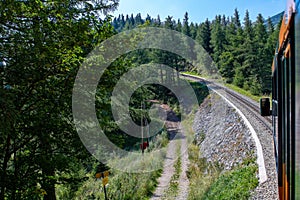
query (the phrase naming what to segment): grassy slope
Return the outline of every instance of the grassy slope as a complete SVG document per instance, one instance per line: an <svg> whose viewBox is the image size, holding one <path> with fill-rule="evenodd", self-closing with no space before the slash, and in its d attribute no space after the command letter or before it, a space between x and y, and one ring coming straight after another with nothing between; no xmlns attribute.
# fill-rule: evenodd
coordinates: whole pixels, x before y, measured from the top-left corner
<svg viewBox="0 0 300 200"><path fill-rule="evenodd" d="M256 96L251 94L250 91L245 90L236 86L232 84L227 84L223 85L237 92L254 100L257 102L259 102L260 98L265 97L271 97L269 96ZM185 72L182 74L187 74L197 76L201 77L196 73L192 72ZM202 77L205 78L207 77Z"/></svg>
<svg viewBox="0 0 300 200"><path fill-rule="evenodd" d="M198 145L192 144L189 147L189 156L190 164L188 172L188 177L190 181L190 188L189 195L188 199L192 200L207 199L248 199L250 195L250 191L254 189L258 184L258 179L256 178L257 166L254 159L250 157L243 162L240 166L230 171L223 173L221 167L216 163L207 163L205 158L200 158L201 153ZM184 127L188 127L188 135L193 135L193 130L189 127L192 127L193 122L193 118L188 118L185 122Z"/></svg>

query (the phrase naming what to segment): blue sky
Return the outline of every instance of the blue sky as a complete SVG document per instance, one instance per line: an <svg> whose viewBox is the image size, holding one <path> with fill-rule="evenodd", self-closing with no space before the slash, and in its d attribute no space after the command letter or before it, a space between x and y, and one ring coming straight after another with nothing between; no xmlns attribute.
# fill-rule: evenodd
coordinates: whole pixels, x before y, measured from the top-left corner
<svg viewBox="0 0 300 200"><path fill-rule="evenodd" d="M203 22L207 18L211 21L218 14L224 14L227 16L232 16L236 7L240 14L240 19L243 20L245 12L248 8L251 20L254 21L260 12L266 19L268 16L272 16L284 10L286 5L286 0L120 0L119 9L112 14L117 17L120 14L124 14L124 15L133 13L135 17L137 13L142 13L142 17L146 17L147 13L155 19L159 13L162 22L168 15L173 16L173 19L177 20L179 17L182 20L185 12L187 11L189 15L189 21L196 23Z"/></svg>

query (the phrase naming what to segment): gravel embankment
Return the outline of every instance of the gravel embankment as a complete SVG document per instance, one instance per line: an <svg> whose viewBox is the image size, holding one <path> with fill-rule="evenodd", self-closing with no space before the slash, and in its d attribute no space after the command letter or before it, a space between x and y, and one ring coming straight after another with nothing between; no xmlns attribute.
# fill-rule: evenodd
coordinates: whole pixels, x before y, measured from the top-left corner
<svg viewBox="0 0 300 200"><path fill-rule="evenodd" d="M194 123L194 128L200 147L201 155L211 162L217 162L224 166L224 170L229 170L238 165L245 159L251 155L256 156L256 147L250 132L248 128L241 117L236 111L217 95L211 95L211 97L206 99L200 107ZM236 100L225 94L222 94L236 106L243 113L254 128L262 146L264 159L267 175L267 181L260 184L252 193L251 199L278 199L277 186L277 179L273 149L273 141L272 134L264 127L257 120L245 107Z"/></svg>
<svg viewBox="0 0 300 200"><path fill-rule="evenodd" d="M208 162L217 162L223 166L225 170L229 170L242 163L244 159L248 158L252 155L255 155L255 146L248 129L242 121L241 117L235 112L235 110L225 103L216 95L211 95L211 98L207 98L202 104L196 116L193 127L196 133L196 137L200 148L201 156L206 158Z"/></svg>
<svg viewBox="0 0 300 200"><path fill-rule="evenodd" d="M267 181L259 185L253 193L251 199L260 199L258 200L265 199L270 199L274 200L279 199L278 196L277 178L276 165L274 154L274 146L272 133L258 121L248 109L242 104L241 104L236 100L232 98L233 99L230 99L243 113L247 118L255 130L262 146L265 166L266 167L267 177L268 177Z"/></svg>

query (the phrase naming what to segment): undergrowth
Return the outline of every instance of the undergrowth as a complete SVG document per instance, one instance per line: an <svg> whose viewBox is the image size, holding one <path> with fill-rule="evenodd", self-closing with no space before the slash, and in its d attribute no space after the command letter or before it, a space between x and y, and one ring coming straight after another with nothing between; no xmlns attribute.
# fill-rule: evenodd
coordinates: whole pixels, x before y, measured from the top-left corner
<svg viewBox="0 0 300 200"><path fill-rule="evenodd" d="M188 200L215 199L247 199L250 197L250 193L258 184L258 180L256 176L257 170L257 166L253 154L249 155L244 161L244 162L237 167L229 171L225 172L222 167L217 163L213 163L207 162L206 158L201 158L199 146L194 143L190 145L188 150L189 154L189 159L190 163L189 168L187 174L190 183L189 188L189 193ZM188 135L194 135L193 130L191 129L193 122L194 118L190 117L184 122L183 126L188 130ZM259 100L259 97L250 94L237 87L230 85L226 85L234 90L243 94L257 101ZM193 75L198 75L191 73L186 73Z"/></svg>
<svg viewBox="0 0 300 200"><path fill-rule="evenodd" d="M246 199L244 200L249 199L250 195L250 191L254 189L258 184L258 180L255 176L257 170L257 166L255 165L252 165L248 166L243 166L239 167L236 169L225 173L218 177L218 178L209 188L204 194L202 199L212 200L215 199L227 199L229 200L234 199L241 200Z"/></svg>
<svg viewBox="0 0 300 200"><path fill-rule="evenodd" d="M254 101L259 102L262 97L270 97L270 95L267 95L259 96L251 94L251 92L247 90L241 88L232 84L225 84L223 85L237 92L254 100ZM198 73L194 72L185 72L182 74L186 74L196 76L201 76ZM206 77L201 75L202 78L208 78Z"/></svg>
<svg viewBox="0 0 300 200"><path fill-rule="evenodd" d="M208 164L205 158L200 158L200 153L199 148L196 144L191 144L188 149L189 153L189 157L190 163L189 168L187 174L188 177L190 182L189 189L189 194L188 199L193 200L197 200L202 199L203 196L213 182L219 175L220 171L219 168L212 165L208 166Z"/></svg>
<svg viewBox="0 0 300 200"><path fill-rule="evenodd" d="M109 200L140 200L149 199L154 191L158 183L157 181L162 172L164 160L166 153L166 147L168 143L167 133L165 132L157 136L151 143L149 148L145 152L143 157L141 152L135 152L124 157L119 157L111 158L108 163L111 168L108 178L109 180L106 186L107 194ZM104 190L101 179L97 180L94 172L91 172L86 175L87 179L79 188L73 198L77 200L93 199L105 199L104 194ZM68 188L59 188L59 191L65 191L65 193L60 192L57 199L62 200L69 199L66 192L71 190ZM135 168L137 173L130 173L125 171L134 172ZM152 170L149 170L149 166ZM121 170L114 170L119 169Z"/></svg>
<svg viewBox="0 0 300 200"><path fill-rule="evenodd" d="M171 178L168 189L167 190L164 195L163 200L171 200L175 199L178 194L179 184L179 179L181 171L181 163L180 150L181 146L182 145L178 144L180 141L181 140L177 141L177 147L176 152L178 157L175 163L174 164L175 172Z"/></svg>
<svg viewBox="0 0 300 200"><path fill-rule="evenodd" d="M190 181L190 190L188 199L193 200L199 200L203 199L207 200L220 199L228 200L235 199L248 199L250 196L250 192L258 186L258 180L256 176L257 168L255 161L252 156L244 160L244 161L241 165L230 171L222 172L222 168L217 163L215 164L208 163L204 158L200 158L199 146L192 144L189 149L189 154L190 164L188 172L188 177Z"/></svg>

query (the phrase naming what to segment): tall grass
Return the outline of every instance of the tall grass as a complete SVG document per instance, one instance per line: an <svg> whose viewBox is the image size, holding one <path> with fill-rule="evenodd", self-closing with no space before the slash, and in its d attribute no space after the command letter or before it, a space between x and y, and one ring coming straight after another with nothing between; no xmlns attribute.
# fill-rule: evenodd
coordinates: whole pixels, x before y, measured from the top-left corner
<svg viewBox="0 0 300 200"><path fill-rule="evenodd" d="M251 152L241 165L230 171L225 172L220 164L216 162L216 163L207 162L206 158L202 158L199 146L194 143L190 144L188 149L189 159L190 162L187 174L190 183L189 187L189 191L188 200L215 199L247 199L250 197L250 193L258 184L258 180L256 176L257 170L256 160L253 152ZM192 114L184 121L183 126L185 129L186 134L190 140L194 136L194 132L192 129L194 115Z"/></svg>
<svg viewBox="0 0 300 200"><path fill-rule="evenodd" d="M191 200L197 200L202 199L205 193L220 174L220 170L217 166L213 166L211 163L208 167L208 164L204 158L200 158L200 153L199 146L193 144L189 146L189 157L190 163L189 168L187 174L188 177L190 182L188 199Z"/></svg>
<svg viewBox="0 0 300 200"><path fill-rule="evenodd" d="M231 171L223 172L221 167L216 162L215 164L209 163L203 158L200 158L200 154L199 147L195 145L191 145L189 149L189 154L190 164L188 172L188 177L190 181L190 190L188 198L189 200L214 199L247 199L250 197L250 193L258 184L258 180L256 174L258 169L253 156L249 154L249 158L245 159L243 163L239 166Z"/></svg>
<svg viewBox="0 0 300 200"><path fill-rule="evenodd" d="M140 200L149 199L156 188L158 178L159 178L162 172L166 150L166 146L168 143L167 133L163 132L154 139L154 141L150 143L150 147L145 152L143 156L141 152L136 152L122 158L116 157L110 159L108 165L111 166L108 184L106 185L107 195L110 200ZM81 183L72 196L72 199L79 200L88 200L105 199L104 194L104 190L101 179L97 180L95 177L95 172L90 172L85 175L87 180ZM58 199L63 200L67 200L71 197L68 193L72 192L72 188L59 186L57 189L58 193ZM140 173L134 173L135 170ZM127 171L133 172L133 173L125 172Z"/></svg>
<svg viewBox="0 0 300 200"><path fill-rule="evenodd" d="M177 147L176 151L177 155L177 159L175 163L174 164L175 172L172 176L170 181L169 186L162 199L165 200L171 200L175 199L178 194L179 184L179 179L181 172L181 159L180 155L181 151L181 144L180 146L181 141L179 140L175 142L177 142Z"/></svg>
<svg viewBox="0 0 300 200"><path fill-rule="evenodd" d="M228 199L244 200L249 199L250 195L250 191L254 189L258 184L258 180L255 176L257 170L257 166L253 165L249 165L251 166L243 166L236 169L232 171L227 172L218 177L218 179L211 185L202 198L203 199L211 200L216 199Z"/></svg>

